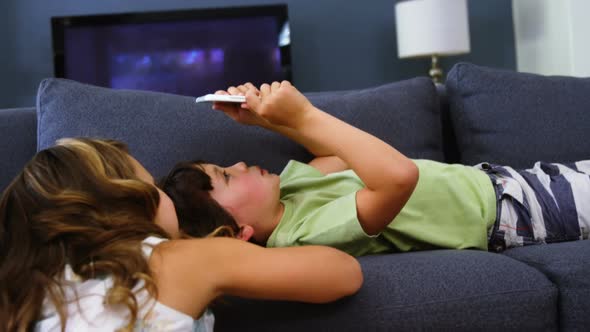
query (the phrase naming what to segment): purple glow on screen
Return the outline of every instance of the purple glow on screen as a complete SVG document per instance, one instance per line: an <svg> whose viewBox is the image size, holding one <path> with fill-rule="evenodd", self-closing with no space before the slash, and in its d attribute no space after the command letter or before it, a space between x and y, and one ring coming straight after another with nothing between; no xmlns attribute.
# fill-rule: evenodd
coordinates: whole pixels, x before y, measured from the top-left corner
<svg viewBox="0 0 590 332"><path fill-rule="evenodd" d="M245 18L134 24L125 24L89 27L73 27L66 29L65 42L65 65L66 77L83 82L108 87L159 91L194 96L209 93L248 81L258 84L269 81L286 79L281 57L281 50L278 45L278 25L275 17L253 17Z"/></svg>
<svg viewBox="0 0 590 332"><path fill-rule="evenodd" d="M221 49L211 49L210 51L210 55L211 63L223 63L224 59L224 51Z"/></svg>

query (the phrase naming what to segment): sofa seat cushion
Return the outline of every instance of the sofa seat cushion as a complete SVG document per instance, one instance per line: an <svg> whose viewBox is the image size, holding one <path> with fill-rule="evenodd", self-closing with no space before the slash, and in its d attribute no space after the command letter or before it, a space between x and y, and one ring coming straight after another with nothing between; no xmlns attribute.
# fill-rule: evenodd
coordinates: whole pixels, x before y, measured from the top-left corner
<svg viewBox="0 0 590 332"><path fill-rule="evenodd" d="M144 91L120 90L97 87L63 79L46 79L40 85L37 96L38 138L38 149L52 146L58 138L82 136L119 139L128 144L132 153L156 177L164 175L178 161L197 158L222 165L243 161L249 164L258 164L273 172L280 172L290 158L308 162L311 157L301 146L277 134L255 127L242 126L233 122L222 113L211 110L211 104L206 103L196 104L192 97ZM438 99L434 85L427 78L417 78L362 90L315 93L310 95L311 101L324 110L384 139L412 157L442 160L442 149Z"/></svg>
<svg viewBox="0 0 590 332"><path fill-rule="evenodd" d="M542 272L559 288L559 305L560 329L566 331L579 331L589 329L590 323L590 240L559 243L547 245L530 246L512 249L505 252L505 255L522 262Z"/></svg>
<svg viewBox="0 0 590 332"><path fill-rule="evenodd" d="M535 161L558 162L570 162L589 158L590 144L587 133L590 126L590 78L581 78L539 75L482 67L466 63L458 63L449 72L446 82L450 108L450 117L455 133L461 163L472 165L485 161L521 168L530 168Z"/></svg>
<svg viewBox="0 0 590 332"><path fill-rule="evenodd" d="M557 290L547 277L534 268L502 255L479 251L439 250L385 255L367 256L359 258L364 273L364 283L360 291L355 295L333 303L322 305L269 301L260 301L231 298L222 300L214 309L216 316L216 331L395 331L428 330L457 331L557 331Z"/></svg>

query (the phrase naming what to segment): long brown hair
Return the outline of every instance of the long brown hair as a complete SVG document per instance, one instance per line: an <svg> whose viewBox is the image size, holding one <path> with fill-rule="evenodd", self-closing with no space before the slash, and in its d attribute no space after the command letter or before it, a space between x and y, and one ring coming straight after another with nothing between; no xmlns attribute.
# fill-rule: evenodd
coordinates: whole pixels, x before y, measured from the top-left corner
<svg viewBox="0 0 590 332"><path fill-rule="evenodd" d="M168 238L168 234L153 221L159 204L159 194L154 186L139 180L123 144L115 141L88 139L62 139L56 146L38 152L4 191L0 201L0 321L11 331L30 331L40 317L43 301L47 297L53 302L61 319L63 331L66 323L64 289L62 283L66 264L70 265L73 271L84 280L103 275L113 276L113 283L104 300L106 305L122 305L130 310L130 321L123 330L132 330L137 318L140 305L131 289L143 280L145 289L156 299L157 290L151 275L148 264L141 251L141 241L150 235Z"/></svg>

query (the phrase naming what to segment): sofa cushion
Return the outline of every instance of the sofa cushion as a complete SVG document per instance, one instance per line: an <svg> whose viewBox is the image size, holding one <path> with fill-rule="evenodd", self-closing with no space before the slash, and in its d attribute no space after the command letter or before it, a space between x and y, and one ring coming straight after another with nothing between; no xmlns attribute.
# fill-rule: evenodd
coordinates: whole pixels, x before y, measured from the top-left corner
<svg viewBox="0 0 590 332"><path fill-rule="evenodd" d="M357 294L330 304L320 305L271 301L261 301L232 298L221 300L218 306L213 308L216 316L215 331L416 331L556 331L558 322L557 315L557 289L543 274L531 267L502 255L479 251L439 250L396 254L365 256L359 258L364 276L364 284Z"/></svg>
<svg viewBox="0 0 590 332"><path fill-rule="evenodd" d="M459 63L452 68L448 75L446 83L450 106L450 116L455 132L461 162L470 165L485 161L508 165L521 168L531 167L535 161L558 162L569 162L589 158L590 144L587 133L590 126L590 79L554 76L546 76L482 67L466 63Z"/></svg>
<svg viewBox="0 0 590 332"><path fill-rule="evenodd" d="M119 90L97 87L63 79L46 79L40 85L37 98L38 122L38 149L52 146L58 138L80 136L110 138L121 140L128 144L132 153L155 177L163 176L177 161L196 158L223 165L232 164L241 160L249 164L259 164L273 172L279 172L289 159L309 160L311 156L302 147L279 135L256 127L249 127L236 124L220 112L212 111L210 104L196 104L192 97L144 91ZM412 157L442 160L441 132L436 91L432 83L423 77L362 90L318 93L309 94L312 102L326 111L335 115L384 139Z"/></svg>
<svg viewBox="0 0 590 332"><path fill-rule="evenodd" d="M529 246L507 250L505 255L528 264L545 274L559 288L559 316L560 330L567 331L579 331L588 329L590 325L590 259L590 240L572 242L558 243L547 245Z"/></svg>

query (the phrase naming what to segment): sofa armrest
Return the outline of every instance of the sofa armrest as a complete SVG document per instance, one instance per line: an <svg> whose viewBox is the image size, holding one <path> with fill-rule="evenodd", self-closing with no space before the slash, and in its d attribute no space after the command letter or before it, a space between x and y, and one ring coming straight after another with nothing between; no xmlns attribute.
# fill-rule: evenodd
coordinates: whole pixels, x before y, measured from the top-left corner
<svg viewBox="0 0 590 332"><path fill-rule="evenodd" d="M3 191L10 182L26 163L36 153L36 132L37 126L36 111L33 106L28 108L0 109L0 132L2 136L2 140L0 140L0 190Z"/></svg>

